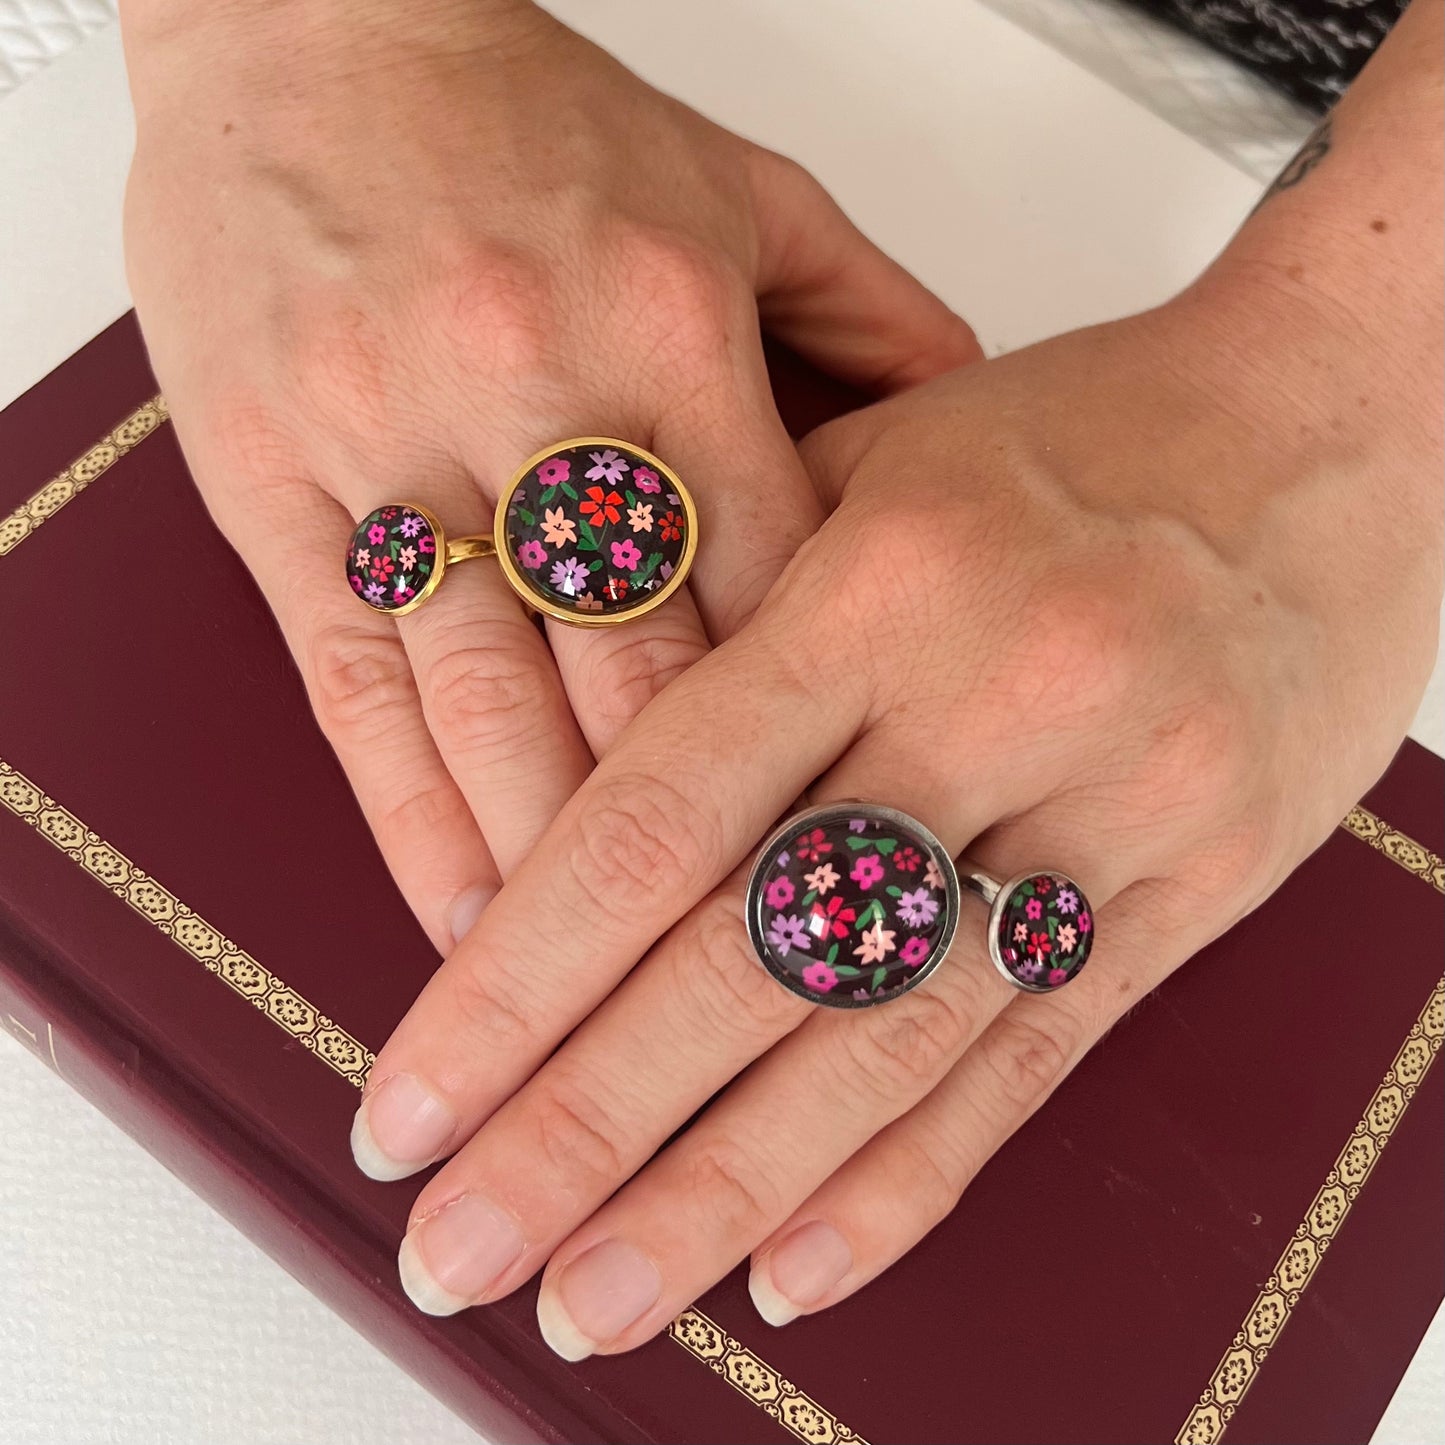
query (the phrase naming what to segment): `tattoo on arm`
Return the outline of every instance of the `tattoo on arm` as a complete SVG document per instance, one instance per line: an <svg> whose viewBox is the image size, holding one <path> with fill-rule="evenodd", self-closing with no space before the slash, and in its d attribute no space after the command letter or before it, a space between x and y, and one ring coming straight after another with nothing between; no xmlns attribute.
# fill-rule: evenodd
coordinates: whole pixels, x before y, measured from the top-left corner
<svg viewBox="0 0 1445 1445"><path fill-rule="evenodd" d="M1258 211L1275 195L1304 181L1329 153L1332 142L1333 114L1325 116L1284 169L1264 193L1253 211Z"/></svg>

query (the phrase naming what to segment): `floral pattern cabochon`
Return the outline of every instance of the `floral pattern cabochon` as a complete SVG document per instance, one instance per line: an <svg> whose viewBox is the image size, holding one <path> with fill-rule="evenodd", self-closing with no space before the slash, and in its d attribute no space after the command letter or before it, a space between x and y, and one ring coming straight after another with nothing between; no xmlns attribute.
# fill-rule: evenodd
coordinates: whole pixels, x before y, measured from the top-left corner
<svg viewBox="0 0 1445 1445"><path fill-rule="evenodd" d="M437 540L431 522L418 510L399 504L388 504L368 514L355 529L347 554L346 572L349 585L362 601L379 611L395 612L414 603L433 579L437 562Z"/></svg>
<svg viewBox="0 0 1445 1445"><path fill-rule="evenodd" d="M790 820L763 847L750 878L747 903L750 934L762 963L784 987L814 1002L836 1007L859 1007L888 1001L915 986L942 960L952 938L958 910L958 883L951 861L936 839L904 815L853 803L840 808L815 809Z"/></svg>
<svg viewBox="0 0 1445 1445"><path fill-rule="evenodd" d="M1076 883L1063 874L1046 872L1015 880L1005 893L1001 893L997 910L996 941L998 960L1007 974L1019 985L1032 991L1047 991L1071 981L1087 962L1095 939L1094 920L1088 901Z"/></svg>
<svg viewBox="0 0 1445 1445"><path fill-rule="evenodd" d="M584 440L555 449L531 463L509 492L499 544L515 582L555 613L583 622L624 615L658 601L658 594L680 585L692 552L691 517L680 487L656 458L618 441Z"/></svg>

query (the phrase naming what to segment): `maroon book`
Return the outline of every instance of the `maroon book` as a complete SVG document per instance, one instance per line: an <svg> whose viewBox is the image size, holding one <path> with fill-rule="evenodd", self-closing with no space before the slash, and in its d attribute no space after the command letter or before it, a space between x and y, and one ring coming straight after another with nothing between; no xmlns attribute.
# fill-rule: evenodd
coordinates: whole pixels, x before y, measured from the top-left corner
<svg viewBox="0 0 1445 1445"><path fill-rule="evenodd" d="M394 1259L416 1183L376 1184L354 1169L346 1136L369 1061L438 961L389 882L345 781L318 731L267 606L196 497L131 319L123 319L0 417L0 1022L456 1410L499 1440L680 1442L919 1442L1367 1441L1441 1298L1445 1266L1445 1070L1432 1066L1445 1029L1441 760L1408 743L1378 787L1266 906L1185 967L1119 1025L981 1175L951 1217L900 1265L845 1304L775 1332L756 1317L739 1270L648 1347L569 1366L540 1342L531 1292L444 1320L416 1313L397 1286ZM365 908L385 970L359 969L337 924Z"/></svg>

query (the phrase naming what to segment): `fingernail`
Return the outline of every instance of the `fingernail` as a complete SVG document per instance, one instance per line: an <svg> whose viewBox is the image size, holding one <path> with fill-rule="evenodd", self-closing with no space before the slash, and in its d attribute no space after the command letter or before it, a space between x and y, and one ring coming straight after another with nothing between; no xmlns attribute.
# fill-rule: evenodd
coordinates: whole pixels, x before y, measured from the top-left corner
<svg viewBox="0 0 1445 1445"><path fill-rule="evenodd" d="M458 896L452 903L447 916L447 925L455 947L476 924L495 894L496 890L480 885Z"/></svg>
<svg viewBox="0 0 1445 1445"><path fill-rule="evenodd" d="M480 1301L523 1252L526 1243L518 1222L507 1212L482 1195L464 1194L414 1226L404 1238L398 1256L398 1270L404 1290L419 1310L432 1315L449 1315Z"/></svg>
<svg viewBox="0 0 1445 1445"><path fill-rule="evenodd" d="M443 1151L456 1130L457 1120L449 1107L411 1074L401 1073L388 1078L364 1099L354 1118L351 1134L352 1153L359 1168L372 1179L387 1181L403 1178L434 1161Z"/></svg>
<svg viewBox="0 0 1445 1445"><path fill-rule="evenodd" d="M782 1327L822 1299L852 1268L853 1259L850 1244L834 1226L822 1221L813 1221L798 1228L753 1265L749 1280L749 1293L760 1316L770 1325Z"/></svg>
<svg viewBox="0 0 1445 1445"><path fill-rule="evenodd" d="M598 1347L613 1340L656 1304L663 1288L660 1273L650 1258L631 1244L615 1239L600 1243L566 1265L557 1277L545 1283L538 1300L538 1324L546 1344L563 1359L576 1362L592 1355Z"/></svg>

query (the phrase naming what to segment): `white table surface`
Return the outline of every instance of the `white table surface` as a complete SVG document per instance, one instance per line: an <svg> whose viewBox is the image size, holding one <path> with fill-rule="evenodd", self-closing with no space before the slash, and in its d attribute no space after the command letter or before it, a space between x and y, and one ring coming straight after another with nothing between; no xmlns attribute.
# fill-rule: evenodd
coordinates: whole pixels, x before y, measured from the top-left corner
<svg viewBox="0 0 1445 1445"><path fill-rule="evenodd" d="M1142 307L1184 285L1227 238L1258 192L1257 158L1206 135L1212 151L1050 50L972 0L720 0L685 8L670 0L559 0L553 8L687 101L810 164L865 228L974 321L991 352ZM0 1030L0 1443L86 1442L292 1445L325 1439L443 1445L477 1438ZM128 308L117 217L131 137L128 101L108 0L0 0L0 45L17 34L9 69L0 64L0 407ZM1411 1445L1445 1438L1445 1331L1439 1318L1376 1436L1379 1445ZM1445 687L1438 672L1414 733L1440 752L1445 738ZM1087 0L1028 0L1024 17L1038 33L1043 5L1087 6Z"/></svg>

